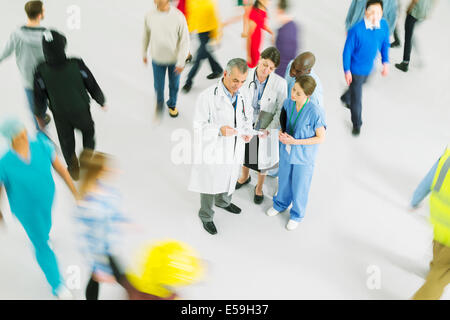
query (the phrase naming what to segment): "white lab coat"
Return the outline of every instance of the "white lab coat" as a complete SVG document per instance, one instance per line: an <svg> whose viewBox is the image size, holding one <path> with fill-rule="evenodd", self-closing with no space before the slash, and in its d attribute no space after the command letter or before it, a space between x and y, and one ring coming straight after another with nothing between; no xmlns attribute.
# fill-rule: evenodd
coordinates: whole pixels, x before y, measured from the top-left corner
<svg viewBox="0 0 450 320"><path fill-rule="evenodd" d="M282 107L284 102L287 97L287 81L273 72L268 78L265 89L261 98L260 105L260 111L267 112L262 120L262 124L261 129L267 129L270 133L268 137L259 139L258 158L258 169L262 170L274 167L279 161L279 146L278 131L280 127L280 123L279 121ZM241 90L251 104L256 93L256 86L253 82L256 78L256 68L254 68L249 70L246 81Z"/></svg>
<svg viewBox="0 0 450 320"><path fill-rule="evenodd" d="M226 192L231 195L234 191L240 173L240 169L244 161L245 153L245 142L240 135L227 137L220 135L220 128L227 125L233 128L251 130L253 109L250 104L243 95L238 93L236 111L236 127L235 124L235 111L229 98L226 94L220 83L208 88L199 95L196 104L194 118L194 156L190 180L188 190L195 192L209 194L217 194Z"/></svg>

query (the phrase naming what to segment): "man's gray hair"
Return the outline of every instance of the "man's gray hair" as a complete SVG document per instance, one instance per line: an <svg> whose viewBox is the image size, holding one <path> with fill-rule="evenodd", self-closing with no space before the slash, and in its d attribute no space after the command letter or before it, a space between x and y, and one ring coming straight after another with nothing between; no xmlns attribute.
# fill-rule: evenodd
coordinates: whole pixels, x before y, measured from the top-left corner
<svg viewBox="0 0 450 320"><path fill-rule="evenodd" d="M239 72L243 74L247 72L248 70L247 62L244 59L240 58L234 58L227 63L226 70L228 74L230 74L233 68L238 68Z"/></svg>

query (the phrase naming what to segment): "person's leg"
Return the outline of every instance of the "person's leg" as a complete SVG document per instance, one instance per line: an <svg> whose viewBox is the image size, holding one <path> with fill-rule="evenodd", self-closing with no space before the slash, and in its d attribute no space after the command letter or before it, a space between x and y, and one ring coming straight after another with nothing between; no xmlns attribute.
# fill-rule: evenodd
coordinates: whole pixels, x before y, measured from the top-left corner
<svg viewBox="0 0 450 320"><path fill-rule="evenodd" d="M293 205L290 211L290 219L298 222L302 220L304 216L308 200L309 193L313 172L314 166L293 165L292 178Z"/></svg>
<svg viewBox="0 0 450 320"><path fill-rule="evenodd" d="M91 277L87 285L85 294L86 296L86 300L98 300L99 290L99 284L94 278L94 273L92 273Z"/></svg>
<svg viewBox="0 0 450 320"><path fill-rule="evenodd" d="M345 92L340 98L340 99L346 106L347 107L349 108L351 103L351 97L350 88L348 88Z"/></svg>
<svg viewBox="0 0 450 320"><path fill-rule="evenodd" d="M15 214L16 216L23 227L34 248L36 260L52 289L53 294L56 295L58 289L62 284L62 278L59 269L56 257L49 245L49 235L51 227L51 211L40 210L30 213Z"/></svg>
<svg viewBox="0 0 450 320"><path fill-rule="evenodd" d="M399 47L401 45L400 40L398 33L398 29L396 26L393 33L394 38L394 42L391 44L391 48Z"/></svg>
<svg viewBox="0 0 450 320"><path fill-rule="evenodd" d="M438 300L442 295L445 288L450 282L450 247L446 246L435 241L433 245L433 262L432 260L430 271L426 278L425 282L421 288L417 291L413 297L414 300Z"/></svg>
<svg viewBox="0 0 450 320"><path fill-rule="evenodd" d="M175 69L175 65L172 65L168 67L169 84L169 99L167 102L167 106L170 108L174 108L176 107L179 88L180 76L180 74L176 73Z"/></svg>
<svg viewBox="0 0 450 320"><path fill-rule="evenodd" d="M31 89L29 89L25 88L25 92L27 99L29 108L31 112L33 120L37 130L40 130L40 128L35 115L34 114L34 108L35 110L34 103L34 91Z"/></svg>
<svg viewBox="0 0 450 320"><path fill-rule="evenodd" d="M76 156L75 151L75 139L74 128L68 120L60 117L54 119L57 132L62 152L65 160L68 166L71 166L73 161Z"/></svg>
<svg viewBox="0 0 450 320"><path fill-rule="evenodd" d="M83 148L85 149L89 149L94 150L95 148L95 125L91 115L89 111L85 114L80 116L79 122L76 127L82 132L83 142Z"/></svg>
<svg viewBox="0 0 450 320"><path fill-rule="evenodd" d="M158 111L162 111L164 103L164 95L165 81L165 77L167 68L168 67L164 65L160 65L152 61L153 72L154 80L154 87L156 95L157 105Z"/></svg>
<svg viewBox="0 0 450 320"><path fill-rule="evenodd" d="M215 205L219 207L224 208L228 207L231 203L232 195L228 195L228 194L226 191L225 193L217 194L215 196Z"/></svg>
<svg viewBox="0 0 450 320"><path fill-rule="evenodd" d="M280 165L278 175L278 190L277 194L273 198L273 208L279 212L285 211L288 208L292 201L292 169L293 165L289 164L289 162L281 158L280 154ZM281 145L281 149L285 147L285 145Z"/></svg>
<svg viewBox="0 0 450 320"><path fill-rule="evenodd" d="M248 167L242 166L242 174L238 181L241 184L245 183L248 179L250 175L250 171Z"/></svg>
<svg viewBox="0 0 450 320"><path fill-rule="evenodd" d="M205 194L201 193L200 195L201 207L199 211L199 215L200 219L204 222L211 222L213 221L214 213L213 209L214 199L215 195L211 194Z"/></svg>
<svg viewBox="0 0 450 320"><path fill-rule="evenodd" d="M191 86L192 86L193 80L197 73L202 61L203 60L207 58L207 51L206 46L208 42L209 38L208 37L208 33L199 33L198 36L200 41L200 45L195 55L195 59L192 67L189 73L186 81L186 85Z"/></svg>
<svg viewBox="0 0 450 320"><path fill-rule="evenodd" d="M262 191L264 183L266 176L265 174L258 173L258 181L256 186L256 190L255 191L257 195L261 196L263 195L263 191Z"/></svg>
<svg viewBox="0 0 450 320"><path fill-rule="evenodd" d="M403 62L405 63L409 63L410 59L412 44L412 40L414 29L414 27L417 21L414 17L409 14L408 14L405 21L405 40L404 49Z"/></svg>
<svg viewBox="0 0 450 320"><path fill-rule="evenodd" d="M352 74L352 82L350 86L350 90L351 104L350 102L351 118L354 129L360 129L362 125L362 90L363 86L368 76L356 75Z"/></svg>
<svg viewBox="0 0 450 320"><path fill-rule="evenodd" d="M207 39L206 38L205 49L206 55L210 65L212 72L218 74L223 72L223 69L214 57L212 53L208 49L207 43L210 41L210 34L209 31L206 35Z"/></svg>

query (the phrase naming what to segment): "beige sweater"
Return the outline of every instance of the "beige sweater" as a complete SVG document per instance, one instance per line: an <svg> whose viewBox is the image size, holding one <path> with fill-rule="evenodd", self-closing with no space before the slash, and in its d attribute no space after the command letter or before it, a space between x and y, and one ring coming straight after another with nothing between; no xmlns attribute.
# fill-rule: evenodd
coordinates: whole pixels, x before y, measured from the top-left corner
<svg viewBox="0 0 450 320"><path fill-rule="evenodd" d="M163 12L159 11L155 8L148 13L145 18L145 22L143 42L143 56L147 58L147 51L150 44L150 52L152 60L158 64L174 64L178 67L184 67L186 59L189 53L189 49L190 43L189 38L189 34L186 20L183 14L177 9L171 6L169 12Z"/></svg>

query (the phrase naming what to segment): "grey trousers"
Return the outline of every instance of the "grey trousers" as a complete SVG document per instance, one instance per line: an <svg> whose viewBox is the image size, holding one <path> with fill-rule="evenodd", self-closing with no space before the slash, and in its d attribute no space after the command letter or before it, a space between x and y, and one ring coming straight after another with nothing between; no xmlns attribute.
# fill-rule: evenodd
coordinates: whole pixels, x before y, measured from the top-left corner
<svg viewBox="0 0 450 320"><path fill-rule="evenodd" d="M200 196L201 203L201 207L199 211L199 215L200 219L204 222L209 222L213 221L214 213L213 209L214 201L216 206L224 208L230 205L232 196L225 192L226 193L214 194L205 194L201 193Z"/></svg>

